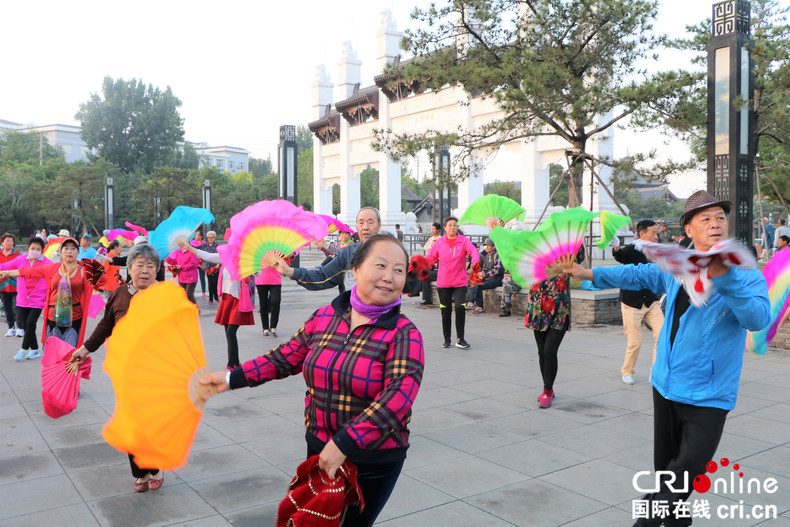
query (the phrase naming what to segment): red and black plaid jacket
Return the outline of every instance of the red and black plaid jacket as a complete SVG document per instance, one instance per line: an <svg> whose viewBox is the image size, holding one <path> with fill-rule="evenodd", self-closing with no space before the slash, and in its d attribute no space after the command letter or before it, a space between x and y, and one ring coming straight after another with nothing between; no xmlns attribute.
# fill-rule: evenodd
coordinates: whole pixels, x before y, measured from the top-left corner
<svg viewBox="0 0 790 527"><path fill-rule="evenodd" d="M318 309L290 341L260 357L247 362L232 372L230 385L233 389L245 386L255 386L271 380L303 373L307 386L305 417L307 444L319 451L331 438L353 463L383 463L405 458L409 435L408 425L411 415L411 408L419 389L424 369L424 355L422 337L416 326L396 308L349 333L351 320L350 291L335 298L331 305Z"/></svg>

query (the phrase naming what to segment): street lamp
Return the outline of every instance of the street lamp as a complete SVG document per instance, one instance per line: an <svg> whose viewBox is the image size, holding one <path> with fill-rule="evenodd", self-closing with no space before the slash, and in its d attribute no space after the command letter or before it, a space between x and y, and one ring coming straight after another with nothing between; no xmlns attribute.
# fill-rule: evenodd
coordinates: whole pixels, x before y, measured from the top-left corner
<svg viewBox="0 0 790 527"><path fill-rule="evenodd" d="M114 183L112 177L106 177L105 196L105 229L112 229L114 222Z"/></svg>

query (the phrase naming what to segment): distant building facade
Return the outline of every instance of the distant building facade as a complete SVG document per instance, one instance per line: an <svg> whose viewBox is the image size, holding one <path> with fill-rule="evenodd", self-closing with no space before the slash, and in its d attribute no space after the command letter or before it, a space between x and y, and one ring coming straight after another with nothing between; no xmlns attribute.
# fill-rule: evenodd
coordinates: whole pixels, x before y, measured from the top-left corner
<svg viewBox="0 0 790 527"><path fill-rule="evenodd" d="M200 160L200 167L208 166L234 174L241 172L248 171L249 167L249 158L250 152L242 148L229 146L223 146L211 147L204 143L192 143Z"/></svg>

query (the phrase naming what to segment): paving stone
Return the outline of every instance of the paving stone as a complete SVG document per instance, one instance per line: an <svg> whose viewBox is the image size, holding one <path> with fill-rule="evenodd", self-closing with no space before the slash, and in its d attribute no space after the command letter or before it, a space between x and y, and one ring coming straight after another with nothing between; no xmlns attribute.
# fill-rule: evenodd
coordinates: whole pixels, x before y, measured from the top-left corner
<svg viewBox="0 0 790 527"><path fill-rule="evenodd" d="M490 491L516 482L526 480L529 476L506 468L474 456L466 456L442 463L428 465L408 471L409 476L431 486L442 492L458 498L465 498L477 494Z"/></svg>
<svg viewBox="0 0 790 527"><path fill-rule="evenodd" d="M461 501L453 502L422 511L377 523L380 527L402 527L451 525L455 527L503 527L515 525Z"/></svg>

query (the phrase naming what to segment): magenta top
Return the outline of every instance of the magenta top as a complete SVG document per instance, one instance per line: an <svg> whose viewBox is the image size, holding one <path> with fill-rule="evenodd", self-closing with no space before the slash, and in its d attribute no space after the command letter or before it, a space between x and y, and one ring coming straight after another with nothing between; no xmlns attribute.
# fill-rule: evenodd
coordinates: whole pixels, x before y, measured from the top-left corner
<svg viewBox="0 0 790 527"><path fill-rule="evenodd" d="M44 309L47 297L47 283L45 279L37 278L25 278L20 275L17 279L17 292L16 303L19 307ZM22 268L31 268L43 266L52 262L44 256L37 260L30 262L27 253L21 254L15 259L0 265L0 270L14 270Z"/></svg>
<svg viewBox="0 0 790 527"><path fill-rule="evenodd" d="M198 260L197 256L183 248L179 248L168 256L164 261L169 265L178 265L180 268L177 278L179 283L196 283L198 280Z"/></svg>

